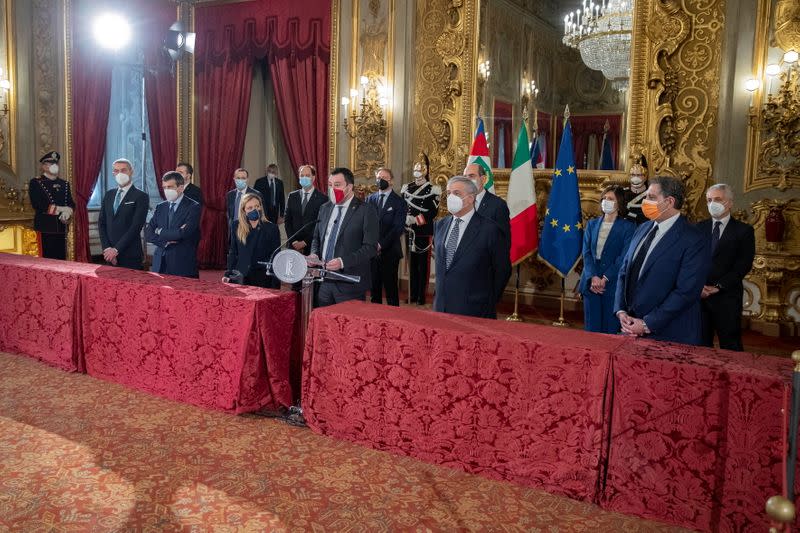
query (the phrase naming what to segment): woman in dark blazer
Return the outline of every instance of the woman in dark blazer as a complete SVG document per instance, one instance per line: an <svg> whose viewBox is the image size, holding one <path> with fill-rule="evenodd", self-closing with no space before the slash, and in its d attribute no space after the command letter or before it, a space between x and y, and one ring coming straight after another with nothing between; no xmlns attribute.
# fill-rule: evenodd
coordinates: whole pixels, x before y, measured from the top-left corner
<svg viewBox="0 0 800 533"><path fill-rule="evenodd" d="M584 233L583 248L583 270L579 288L583 298L585 329L589 331L608 333L619 333L620 323L613 310L617 279L621 264L636 228L635 224L626 219L626 210L622 188L615 186L605 188L601 196L601 208L603 215L589 221Z"/></svg>
<svg viewBox="0 0 800 533"><path fill-rule="evenodd" d="M238 216L231 225L230 242L226 276L221 280L226 283L231 281L229 275L232 270L236 270L242 274L243 284L278 289L280 288L280 282L277 278L267 275L265 267L258 262L268 262L272 255L280 246L280 233L277 225L268 221L262 207L261 198L256 194L247 193L241 198Z"/></svg>

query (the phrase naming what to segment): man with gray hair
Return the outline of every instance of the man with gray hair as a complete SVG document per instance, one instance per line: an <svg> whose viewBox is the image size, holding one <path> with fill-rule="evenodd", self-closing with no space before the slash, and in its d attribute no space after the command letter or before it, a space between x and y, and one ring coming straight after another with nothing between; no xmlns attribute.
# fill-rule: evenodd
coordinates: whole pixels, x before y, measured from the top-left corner
<svg viewBox="0 0 800 533"><path fill-rule="evenodd" d="M751 269L755 254L755 240L753 226L730 217L734 196L731 187L725 184L715 184L706 191L707 206L711 218L701 221L697 226L704 235L711 250L711 267L702 290L703 345L713 346L715 333L718 338L720 348L739 351L743 350L741 335L741 318L743 307L743 279Z"/></svg>
<svg viewBox="0 0 800 533"><path fill-rule="evenodd" d="M435 222L434 239L436 263L436 287L433 310L441 312L496 319L496 305L502 295L511 273L510 259L508 253L509 246L505 233L498 224L476 211L475 204L478 188L473 181L463 176L454 176L447 183L447 205L450 215Z"/></svg>
<svg viewBox="0 0 800 533"><path fill-rule="evenodd" d="M101 204L98 225L104 260L114 266L141 270L143 266L143 248L141 238L141 231L145 223L149 205L149 195L133 186L133 167L128 159L118 159L112 163L112 171L117 187L106 192Z"/></svg>

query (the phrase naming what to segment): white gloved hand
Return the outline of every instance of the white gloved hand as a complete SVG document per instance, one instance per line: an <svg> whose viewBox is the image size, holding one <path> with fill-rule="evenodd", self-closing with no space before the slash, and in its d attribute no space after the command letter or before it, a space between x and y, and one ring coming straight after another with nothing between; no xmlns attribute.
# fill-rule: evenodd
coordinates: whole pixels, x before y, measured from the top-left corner
<svg viewBox="0 0 800 533"><path fill-rule="evenodd" d="M73 213L73 209L69 207L65 206L57 206L55 211L59 214L59 218L62 223L67 223L71 217Z"/></svg>
<svg viewBox="0 0 800 533"><path fill-rule="evenodd" d="M415 224L416 223L416 219L415 217L411 215L407 215L406 218L406 226L410 226Z"/></svg>

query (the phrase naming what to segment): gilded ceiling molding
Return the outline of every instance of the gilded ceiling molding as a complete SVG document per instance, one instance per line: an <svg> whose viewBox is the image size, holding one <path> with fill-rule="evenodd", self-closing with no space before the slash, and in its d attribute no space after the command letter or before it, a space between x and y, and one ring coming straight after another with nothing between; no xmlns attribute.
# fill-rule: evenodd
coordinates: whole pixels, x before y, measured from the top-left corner
<svg viewBox="0 0 800 533"><path fill-rule="evenodd" d="M58 27L58 3L51 0L34 0L33 9L33 34L37 36L33 41L33 86L36 87L34 107L35 117L35 133L36 145L34 154L38 158L39 154L58 149L58 109L59 103L58 99L59 91L57 74L59 69L57 34L53 33L52 28Z"/></svg>
<svg viewBox="0 0 800 533"><path fill-rule="evenodd" d="M688 189L684 211L689 215L698 218L705 216L704 191L711 182L716 141L719 101L719 77L722 61L723 32L725 21L725 0L708 0L701 2L690 0L651 0L636 2L631 82L630 153L646 153L651 173L680 177Z"/></svg>
<svg viewBox="0 0 800 533"><path fill-rule="evenodd" d="M469 151L475 119L474 104L476 100L477 45L478 35L477 12L479 0L416 0L415 72L414 101L412 106L413 136L413 154L423 150L429 155L431 166L431 180L444 188L449 177L462 171Z"/></svg>

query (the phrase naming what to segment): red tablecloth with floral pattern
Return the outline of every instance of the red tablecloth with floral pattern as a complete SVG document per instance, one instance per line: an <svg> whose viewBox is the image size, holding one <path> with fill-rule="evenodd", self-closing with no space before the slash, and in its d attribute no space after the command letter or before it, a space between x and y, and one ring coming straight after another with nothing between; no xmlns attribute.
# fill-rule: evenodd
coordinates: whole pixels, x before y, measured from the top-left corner
<svg viewBox="0 0 800 533"><path fill-rule="evenodd" d="M238 286L103 266L0 254L0 349L32 356L69 371L85 371L92 375L176 400L204 407L238 413L293 403L289 377L289 363L296 318L296 293Z"/></svg>
<svg viewBox="0 0 800 533"><path fill-rule="evenodd" d="M0 350L29 356L61 369L72 372L82 370L82 359L79 347L80 328L78 310L80 276L95 269L91 265L25 256L0 253Z"/></svg>
<svg viewBox="0 0 800 533"><path fill-rule="evenodd" d="M313 311L304 355L303 406L307 422L314 431L381 449L598 503L610 509L706 531L767 530L763 509L766 498L781 491L782 408L790 387L791 365L787 360L539 326L509 323L351 302Z"/></svg>

